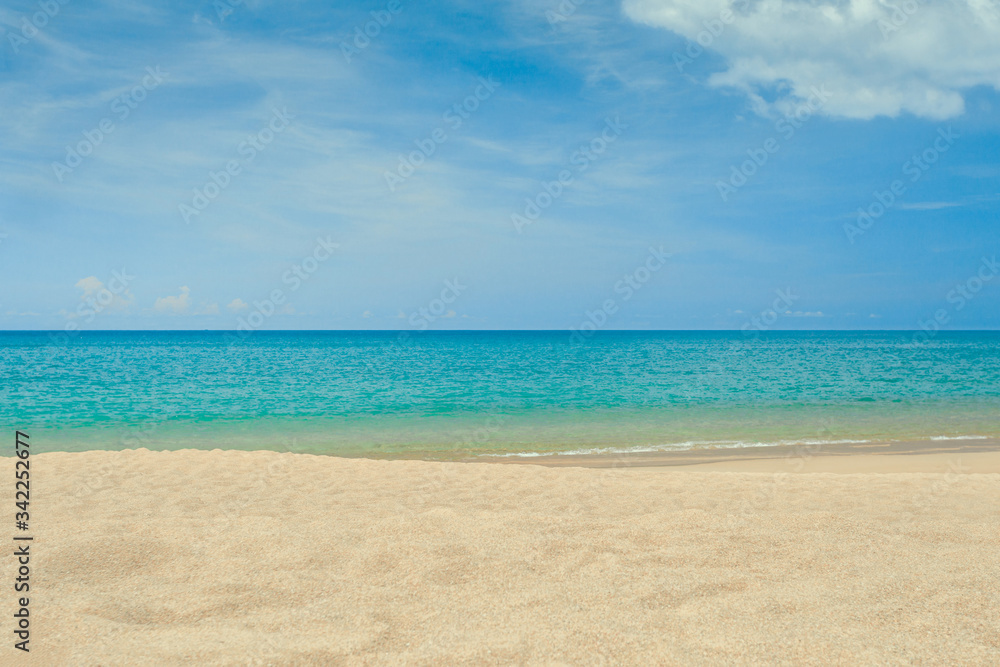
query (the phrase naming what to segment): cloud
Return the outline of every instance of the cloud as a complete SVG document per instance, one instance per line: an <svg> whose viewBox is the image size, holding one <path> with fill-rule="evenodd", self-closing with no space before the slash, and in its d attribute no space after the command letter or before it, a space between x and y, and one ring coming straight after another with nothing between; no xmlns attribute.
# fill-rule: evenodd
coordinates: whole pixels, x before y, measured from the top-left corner
<svg viewBox="0 0 1000 667"><path fill-rule="evenodd" d="M963 91L982 84L1000 89L1000 7L986 0L945 0L932 4L903 0L887 3L870 0L624 0L625 13L635 21L669 30L725 56L728 69L708 77L709 85L739 88L750 96L758 111L786 111L811 95L812 88L824 86L833 94L821 113L851 118L895 117L904 112L939 121L964 113Z"/></svg>
<svg viewBox="0 0 1000 667"><path fill-rule="evenodd" d="M94 276L90 276L79 280L74 286L83 291L81 298L84 299L96 295L104 286L103 282Z"/></svg>
<svg viewBox="0 0 1000 667"><path fill-rule="evenodd" d="M248 309L249 305L240 298L236 298L225 307L232 312L239 312Z"/></svg>
<svg viewBox="0 0 1000 667"><path fill-rule="evenodd" d="M126 284L116 278L111 281L112 288L107 287L102 281L95 276L90 276L78 280L74 286L81 291L80 298L81 304L80 308L85 308L98 312L111 311L126 311L133 303L134 297L128 289ZM82 311L78 308L76 312L71 313L64 310L59 312L71 320L80 316Z"/></svg>
<svg viewBox="0 0 1000 667"><path fill-rule="evenodd" d="M961 206L962 204L958 202L916 202L912 203L902 203L898 206L903 210L913 210L917 211L936 210Z"/></svg>
<svg viewBox="0 0 1000 667"><path fill-rule="evenodd" d="M162 313L177 314L177 315L186 313L190 307L190 289L186 286L181 286L179 296L167 296L156 299L154 306L154 310Z"/></svg>

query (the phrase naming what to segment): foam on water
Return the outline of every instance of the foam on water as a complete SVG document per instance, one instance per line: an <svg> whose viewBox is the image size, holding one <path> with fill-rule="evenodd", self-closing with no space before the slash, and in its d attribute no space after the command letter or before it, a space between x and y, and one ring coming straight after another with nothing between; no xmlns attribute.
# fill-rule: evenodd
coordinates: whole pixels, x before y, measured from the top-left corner
<svg viewBox="0 0 1000 667"><path fill-rule="evenodd" d="M630 454L681 451L725 449L757 448L783 446L793 446L812 447L834 445L887 443L899 442L895 440L841 439L837 440L786 440L770 442L724 441L709 441L674 443L659 445L628 447L606 447L575 450L542 452L510 452L502 454L482 454L481 457L518 457L531 458L556 455L576 456ZM988 436L932 436L927 440L936 441L959 441L992 439Z"/></svg>

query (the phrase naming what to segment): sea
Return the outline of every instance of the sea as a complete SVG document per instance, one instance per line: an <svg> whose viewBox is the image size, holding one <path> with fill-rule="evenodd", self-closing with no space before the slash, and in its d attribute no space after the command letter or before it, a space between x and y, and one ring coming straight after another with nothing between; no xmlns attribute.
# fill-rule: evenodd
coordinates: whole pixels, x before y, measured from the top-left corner
<svg viewBox="0 0 1000 667"><path fill-rule="evenodd" d="M586 339L561 331L417 332L333 331L177 332L0 332L0 424L29 433L34 452L100 449L260 449L361 457L451 459L756 447L779 444L861 443L1000 438L1000 332L940 332L919 336L911 332L599 332Z"/></svg>

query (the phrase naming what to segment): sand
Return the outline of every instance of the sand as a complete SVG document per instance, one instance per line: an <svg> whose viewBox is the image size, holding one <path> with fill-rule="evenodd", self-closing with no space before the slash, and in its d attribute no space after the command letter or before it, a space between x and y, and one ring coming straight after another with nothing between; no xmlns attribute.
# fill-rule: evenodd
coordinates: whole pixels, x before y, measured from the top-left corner
<svg viewBox="0 0 1000 667"><path fill-rule="evenodd" d="M922 461L932 472L861 472L873 457L838 457L840 472L720 471L704 466L591 468L343 459L273 452L138 451L36 454L32 463L32 660L12 650L14 557L0 558L5 645L0 647L3 664L427 664L999 664L1000 648L1000 454L981 452ZM896 457L899 470L912 469L916 457ZM12 472L2 497L12 507Z"/></svg>

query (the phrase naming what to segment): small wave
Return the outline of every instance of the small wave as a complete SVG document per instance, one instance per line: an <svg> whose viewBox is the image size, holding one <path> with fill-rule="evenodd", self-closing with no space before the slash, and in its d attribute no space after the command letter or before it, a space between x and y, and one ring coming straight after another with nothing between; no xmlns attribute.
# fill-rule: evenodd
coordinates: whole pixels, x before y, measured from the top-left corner
<svg viewBox="0 0 1000 667"><path fill-rule="evenodd" d="M823 440L819 439L785 440L762 442L732 441L693 441L655 445L642 445L631 447L598 447L583 449L548 451L509 452L500 454L480 454L479 457L510 458L529 458L549 456L571 456L650 453L659 452L688 451L699 449L731 449L785 446L811 446L903 442L924 440L933 441L995 440L995 436L969 435L967 436L942 436L918 437L899 439L853 439Z"/></svg>
<svg viewBox="0 0 1000 667"><path fill-rule="evenodd" d="M841 440L791 440L768 442L723 441L694 441L656 445L643 445L632 447L604 447L570 450L547 451L511 452L500 454L481 454L480 457L494 457L501 458L516 457L527 458L549 456L569 456L623 454L681 451L688 451L698 449L731 449L799 445L809 446L816 445L845 444L861 444L875 441L869 440L843 439Z"/></svg>

